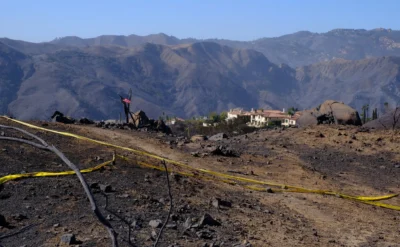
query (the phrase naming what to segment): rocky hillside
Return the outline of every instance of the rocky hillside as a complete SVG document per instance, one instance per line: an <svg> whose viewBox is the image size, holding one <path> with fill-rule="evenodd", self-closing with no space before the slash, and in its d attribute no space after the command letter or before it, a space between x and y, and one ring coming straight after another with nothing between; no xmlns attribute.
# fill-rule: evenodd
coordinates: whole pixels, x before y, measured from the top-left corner
<svg viewBox="0 0 400 247"><path fill-rule="evenodd" d="M171 47L148 43L135 49L112 46L95 46L86 48L61 50L56 52L28 57L8 47L9 50L32 62L33 70L29 76L20 69L17 79L13 77L15 73L7 74L7 78L1 82L14 87L12 93L17 97L7 98L2 105L4 113L7 105L13 114L21 119L40 118L48 118L55 109L77 117L85 116L97 119L116 118L121 111L118 95L128 92L129 88L133 88L133 110L143 109L153 117L157 117L163 113L185 117L203 115L215 110L220 111L239 106L250 108L256 106L275 108L282 108L296 103L289 97L296 86L294 75L295 71L286 66L276 66L260 53L252 50L239 50L209 42ZM2 87L0 93L6 94ZM18 62L17 55L14 63Z"/></svg>
<svg viewBox="0 0 400 247"><path fill-rule="evenodd" d="M355 61L351 61L340 59L336 59L329 62L325 62L297 68L296 75L299 92L296 93L296 102L303 107L308 108L314 107L326 99L334 99L342 101L359 110L366 104L369 104L370 109L376 108L383 110L384 103L388 102L391 107L400 104L400 57L382 57L378 58L372 58Z"/></svg>
<svg viewBox="0 0 400 247"><path fill-rule="evenodd" d="M97 119L117 118L121 110L118 95L126 93L133 88L133 110L143 110L155 119L164 112L170 116L189 117L207 114L211 111L223 111L233 107L256 108L288 108L293 106L305 109L314 107L327 99L340 100L358 110L367 103L372 108L383 110L385 101L392 107L400 103L400 58L392 56L351 60L338 59L299 67L295 70L284 64L276 65L261 53L250 49L239 49L211 42L198 42L189 44L163 45L148 43L138 46L129 47L110 45L90 45L83 47L64 47L65 44L38 44L8 40L0 45L0 114L10 112L21 119L48 118L56 109L74 117L89 117Z"/></svg>
<svg viewBox="0 0 400 247"><path fill-rule="evenodd" d="M358 60L371 57L390 56L400 56L400 31L380 28L371 30L357 29L337 29L324 33L315 33L304 31L273 38L262 38L257 40L245 42L239 41L215 39L211 39L205 40L236 48L253 49L262 52L271 61L277 64L284 63L288 64L292 67L297 67L330 60L336 58L341 58L349 60ZM167 45L187 44L200 41L193 39L181 39L161 33L152 35L144 36L131 35L127 36L105 35L94 38L84 39L77 37L66 37L54 40L50 43L58 45L83 47L95 45L116 45L128 47L135 47L143 44L147 42L151 43Z"/></svg>

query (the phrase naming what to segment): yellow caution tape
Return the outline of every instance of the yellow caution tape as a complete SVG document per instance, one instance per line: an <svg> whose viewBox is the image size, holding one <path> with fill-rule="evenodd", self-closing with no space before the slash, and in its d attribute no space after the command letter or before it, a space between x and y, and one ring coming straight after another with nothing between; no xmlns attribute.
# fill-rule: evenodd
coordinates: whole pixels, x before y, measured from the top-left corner
<svg viewBox="0 0 400 247"><path fill-rule="evenodd" d="M36 172L20 174L13 174L0 177L0 185L9 181L23 178L36 177L43 177L60 176L71 175L75 174L75 171L70 170L72 171L52 172ZM94 167L89 168L81 170L79 171L82 173L88 173L96 171L106 166L115 161L115 157L113 157L113 159L109 161L105 162Z"/></svg>
<svg viewBox="0 0 400 247"><path fill-rule="evenodd" d="M136 154L145 156L170 163L180 167L192 170L217 177L223 178L225 182L233 182L231 180L261 185L279 187L282 189L278 190L274 189L274 191L278 191L302 193L311 193L335 196L346 199L363 202L364 203L377 206L396 210L400 211L400 206L393 205L377 202L375 201L386 200L398 196L398 194L393 194L381 196L352 196L335 192L323 190L315 190L294 186L256 180L237 176L235 176L205 169L195 168L185 164L150 153L126 147L120 146L74 134L70 133L48 129L3 116L4 118L28 127L75 138L91 142L132 152ZM244 186L247 188L259 191L265 191L267 189L253 186ZM147 167L158 169L159 167L146 164ZM196 176L192 174L186 173L186 176ZM138 164L144 165L145 163L141 162Z"/></svg>

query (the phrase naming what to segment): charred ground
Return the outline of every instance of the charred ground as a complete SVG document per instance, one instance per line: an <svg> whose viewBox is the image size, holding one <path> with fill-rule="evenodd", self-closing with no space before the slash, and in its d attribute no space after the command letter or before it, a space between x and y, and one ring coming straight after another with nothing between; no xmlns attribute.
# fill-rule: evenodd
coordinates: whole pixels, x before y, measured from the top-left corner
<svg viewBox="0 0 400 247"><path fill-rule="evenodd" d="M166 136L162 134L123 130L112 130L83 126L46 123L48 128L66 131L123 146L139 149L189 164L194 167L210 169L244 177L312 188L334 190L356 195L378 195L390 193L399 193L400 157L399 134L389 131L361 132L356 128L319 126L315 128L259 131L229 138L218 142L212 141L189 142L178 145L177 137ZM219 182L174 176L170 176L174 206L169 228L165 231L160 246L236 246L246 246L245 240L255 246L398 246L400 229L400 216L399 212L332 197L309 194L256 192ZM80 246L109 246L109 240L106 232L91 213L87 199L75 176L31 178L7 182L0 189L0 213L10 225L0 228L0 237L32 224L38 224L15 236L0 240L2 246L58 246L63 235L67 233L75 234ZM159 171L138 166L139 161L155 164L159 161L116 150L120 154L127 156L130 161L118 159L115 166L84 175L94 189L96 200L103 207L108 197L108 210L102 209L118 233L121 246L151 246L154 242L149 221L166 218L169 202L165 173ZM0 176L17 173L40 171L61 171L69 169L54 155L19 143L1 141L0 146ZM114 149L60 135L27 129L53 144L81 168L94 166L112 158ZM192 152L206 153L207 149L216 145L225 145L239 152L241 157L226 157L205 154L201 157L193 157ZM222 225L195 227L186 230L188 222L195 225L207 213ZM211 202L214 197L232 203L231 207L214 207ZM111 191L102 193L96 188L96 183L111 186ZM5 135L21 137L19 133L2 130ZM21 126L1 119L0 124ZM389 203L400 205L400 199L394 198ZM129 229L131 242L128 238Z"/></svg>

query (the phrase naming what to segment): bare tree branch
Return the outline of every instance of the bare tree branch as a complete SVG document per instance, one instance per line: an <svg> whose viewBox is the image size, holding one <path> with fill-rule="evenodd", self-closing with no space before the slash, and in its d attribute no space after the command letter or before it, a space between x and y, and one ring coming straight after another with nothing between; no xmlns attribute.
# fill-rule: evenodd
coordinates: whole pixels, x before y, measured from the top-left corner
<svg viewBox="0 0 400 247"><path fill-rule="evenodd" d="M396 107L396 108L393 114L393 124L392 129L395 130L396 126L400 119L400 113L398 114L397 115L397 111L400 110L400 107Z"/></svg>
<svg viewBox="0 0 400 247"><path fill-rule="evenodd" d="M0 236L0 240L3 239L4 239L17 235L34 227L40 224L41 223L36 223L38 224L33 224L26 226L15 232L7 234ZM0 246L1 247L1 244Z"/></svg>
<svg viewBox="0 0 400 247"><path fill-rule="evenodd" d="M41 142L43 145L28 141L23 139L15 138L2 137L1 139L6 140L16 141L34 146L54 153L70 167L75 173L80 181L89 200L91 205L92 210L98 219L106 228L110 236L112 243L112 247L118 247L117 235L112 226L105 218L101 213L97 206L97 205L87 183L79 169L61 152L54 146L50 146L42 139L22 129L10 126L0 125L0 128L13 129L19 131L32 137Z"/></svg>
<svg viewBox="0 0 400 247"><path fill-rule="evenodd" d="M9 129L13 129L21 132L37 140L42 143L43 146L48 146L48 145L44 140L37 136L33 134L32 134L25 130L17 127L10 126L0 125L0 128Z"/></svg>
<svg viewBox="0 0 400 247"><path fill-rule="evenodd" d="M37 148L42 149L48 151L48 147L44 146L40 144L36 143L26 140L18 138L8 137L1 137L0 135L0 140L4 140L11 141L20 142L37 147Z"/></svg>
<svg viewBox="0 0 400 247"><path fill-rule="evenodd" d="M131 238L132 225L130 224L133 223L127 220L123 217L118 214L114 211L108 208L109 203L109 199L107 194L101 191L100 190L100 194L105 197L105 204L103 208L108 212L110 213L119 219L128 226L128 240L124 240L123 238L120 240L126 241L129 245L134 247L135 245L132 243Z"/></svg>
<svg viewBox="0 0 400 247"><path fill-rule="evenodd" d="M167 181L168 190L170 201L170 206L168 214L166 219L160 231L154 244L154 247L157 247L158 244L164 230L168 222L172 211L173 205L173 200L171 192L170 184L169 179L169 175L167 167L165 160L163 160L162 163L165 169Z"/></svg>

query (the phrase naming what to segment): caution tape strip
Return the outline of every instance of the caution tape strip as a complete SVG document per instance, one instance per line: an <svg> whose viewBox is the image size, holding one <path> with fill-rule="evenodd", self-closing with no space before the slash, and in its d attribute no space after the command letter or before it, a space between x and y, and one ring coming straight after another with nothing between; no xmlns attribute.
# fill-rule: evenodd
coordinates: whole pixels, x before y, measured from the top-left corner
<svg viewBox="0 0 400 247"><path fill-rule="evenodd" d="M70 170L72 171L52 172L36 172L20 174L13 174L0 177L0 185L10 181L23 178L40 177L50 177L59 176L74 175L75 171ZM93 167L81 170L79 171L82 173L88 173L96 171L114 162L115 160L115 155L112 160L107 161L103 163Z"/></svg>
<svg viewBox="0 0 400 247"><path fill-rule="evenodd" d="M110 147L116 148L152 158L170 163L179 167L210 175L221 178L227 181L231 180L261 185L280 187L282 192L311 193L334 196L342 198L361 202L372 205L395 210L400 211L400 206L382 203L376 201L386 200L398 196L398 194L393 194L381 196L353 196L331 191L323 190L316 190L304 188L296 186L287 185L257 180L236 176L226 174L206 169L192 167L186 164L143 151L116 145L102 141L96 140L86 137L70 133L48 129L31 124L18 120L13 119L3 116L6 119L31 128L75 138ZM254 186L247 186L247 188L260 191L266 191L266 188L258 188ZM151 168L157 167L155 166Z"/></svg>

